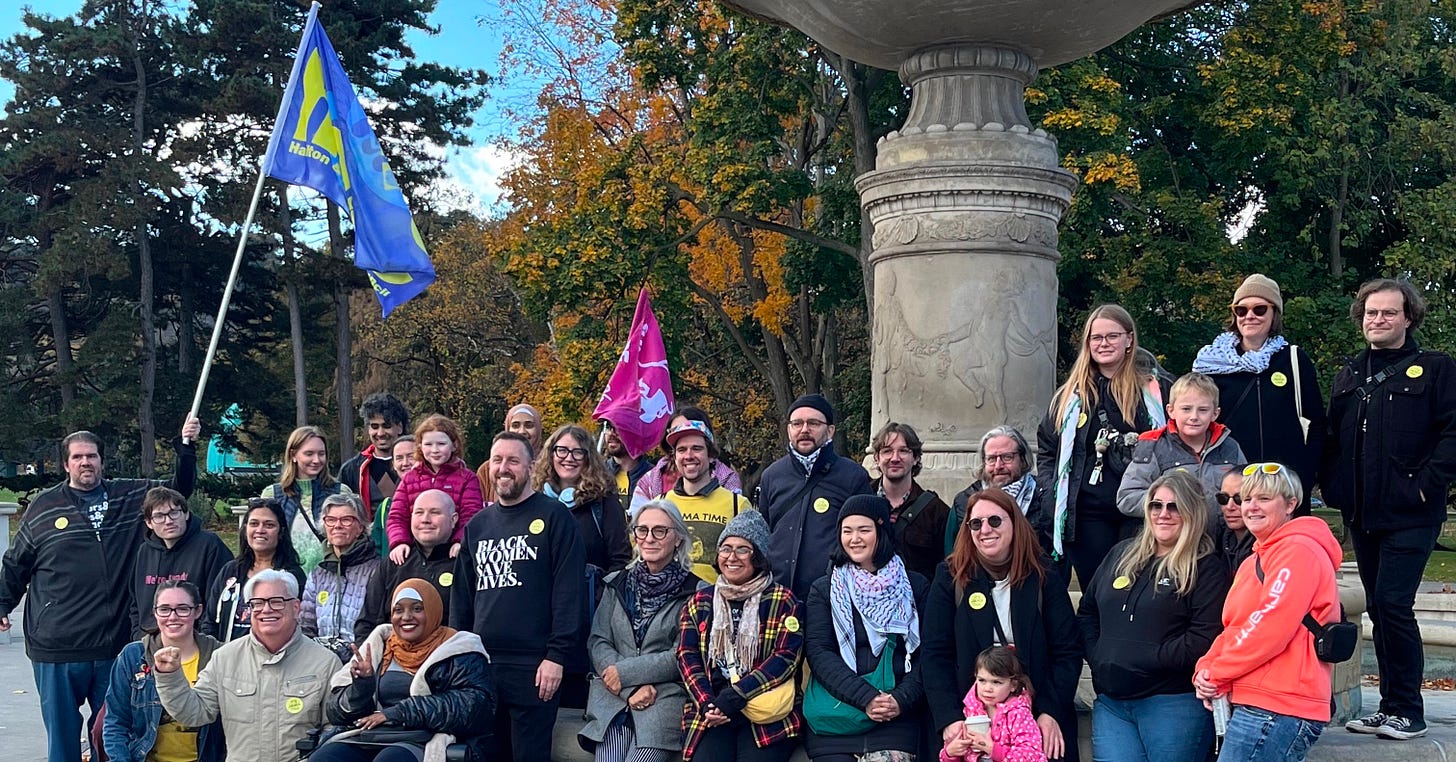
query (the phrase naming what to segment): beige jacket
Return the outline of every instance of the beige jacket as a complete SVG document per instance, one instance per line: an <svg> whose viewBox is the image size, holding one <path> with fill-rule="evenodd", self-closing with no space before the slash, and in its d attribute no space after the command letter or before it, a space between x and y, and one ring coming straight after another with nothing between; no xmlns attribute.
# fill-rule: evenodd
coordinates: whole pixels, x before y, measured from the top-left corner
<svg viewBox="0 0 1456 762"><path fill-rule="evenodd" d="M177 722L188 727L201 727L221 717L229 762L293 762L298 759L295 744L310 729L322 725L330 677L341 665L334 653L298 632L278 654L272 653L252 635L230 642L219 648L199 675L195 686L190 686L181 670L156 674L156 684L163 707Z"/></svg>

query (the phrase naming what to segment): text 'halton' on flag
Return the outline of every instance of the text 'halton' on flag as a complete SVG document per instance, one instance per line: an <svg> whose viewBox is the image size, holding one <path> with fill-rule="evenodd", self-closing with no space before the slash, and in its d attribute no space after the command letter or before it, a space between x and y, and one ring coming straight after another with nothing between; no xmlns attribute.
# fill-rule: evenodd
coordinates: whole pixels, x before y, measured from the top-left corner
<svg viewBox="0 0 1456 762"><path fill-rule="evenodd" d="M619 359L593 415L594 420L609 420L631 456L638 457L655 447L661 439L675 405L665 348L658 322L652 310L647 290L643 288L640 292L629 334Z"/></svg>
<svg viewBox="0 0 1456 762"><path fill-rule="evenodd" d="M264 173L285 182L314 189L340 206L353 224L355 235L355 264L367 273L386 316L395 308L424 291L435 279L435 272L402 193L355 93L317 17L319 6L316 2L309 15L264 162Z"/></svg>

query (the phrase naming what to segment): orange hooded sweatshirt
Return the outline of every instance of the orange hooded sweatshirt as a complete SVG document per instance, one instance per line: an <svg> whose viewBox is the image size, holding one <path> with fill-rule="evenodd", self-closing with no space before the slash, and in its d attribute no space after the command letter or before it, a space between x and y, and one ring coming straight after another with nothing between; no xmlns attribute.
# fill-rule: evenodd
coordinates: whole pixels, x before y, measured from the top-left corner
<svg viewBox="0 0 1456 762"><path fill-rule="evenodd" d="M1331 677L1333 665L1319 661L1314 651L1314 636L1301 622L1307 612L1318 622L1329 623L1340 618L1340 605L1335 573L1342 559L1341 547L1323 520L1312 517L1292 518L1263 541L1254 544L1254 554L1239 567L1223 608L1224 630L1196 666L1196 671L1208 670L1208 676L1221 692L1230 691L1232 704L1255 706L1271 712L1324 723L1330 720ZM1261 560L1265 580L1260 583L1255 568L1256 558Z"/></svg>

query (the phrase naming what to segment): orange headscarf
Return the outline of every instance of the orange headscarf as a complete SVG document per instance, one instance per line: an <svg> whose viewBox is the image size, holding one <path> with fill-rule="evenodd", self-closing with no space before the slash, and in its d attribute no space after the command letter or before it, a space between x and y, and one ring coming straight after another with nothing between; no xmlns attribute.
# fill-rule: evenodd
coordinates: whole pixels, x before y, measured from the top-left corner
<svg viewBox="0 0 1456 762"><path fill-rule="evenodd" d="M395 630L387 639L378 672L382 674L392 661L397 662L404 671L414 675L437 647L457 633L455 629L442 626L443 614L443 604L438 592L433 585L423 579L413 578L401 583L396 587L391 598L391 609L403 599L419 599L424 609L423 623L424 637L412 645L401 639Z"/></svg>

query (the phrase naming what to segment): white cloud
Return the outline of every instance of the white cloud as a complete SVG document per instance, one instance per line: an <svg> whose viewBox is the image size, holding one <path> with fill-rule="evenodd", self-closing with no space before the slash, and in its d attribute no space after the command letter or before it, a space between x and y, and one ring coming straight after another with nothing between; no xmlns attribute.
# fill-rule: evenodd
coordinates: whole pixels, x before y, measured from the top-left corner
<svg viewBox="0 0 1456 762"><path fill-rule="evenodd" d="M485 216L503 215L506 207L500 182L502 176L521 161L521 156L492 142L463 148L451 148L445 159L446 177L431 189L436 202L442 209L461 209Z"/></svg>

